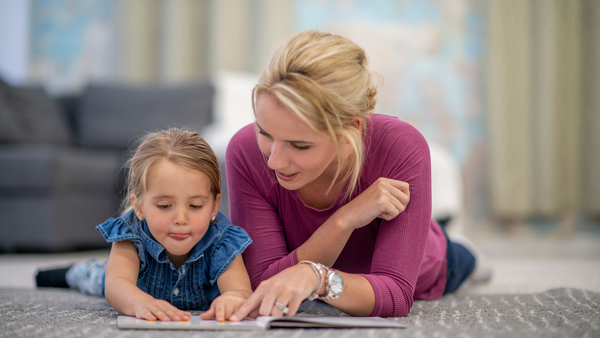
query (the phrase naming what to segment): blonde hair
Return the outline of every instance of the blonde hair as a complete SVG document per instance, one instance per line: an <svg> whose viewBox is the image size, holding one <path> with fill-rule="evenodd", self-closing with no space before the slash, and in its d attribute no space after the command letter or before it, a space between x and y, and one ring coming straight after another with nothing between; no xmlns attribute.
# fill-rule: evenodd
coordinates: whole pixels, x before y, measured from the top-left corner
<svg viewBox="0 0 600 338"><path fill-rule="evenodd" d="M172 128L164 131L152 132L147 134L138 141L138 146L126 165L129 170L127 177L127 192L122 205L122 210L127 210L132 207L131 196L134 195L139 201L143 198L148 186L147 178L151 168L161 160L165 160L185 168L199 171L207 175L211 183L211 191L214 197L221 193L219 164L216 156L208 144L197 132Z"/></svg>
<svg viewBox="0 0 600 338"><path fill-rule="evenodd" d="M344 198L349 198L357 187L365 155L363 141L366 128L366 119L375 107L377 90L372 81L373 74L367 69L367 58L363 49L344 37L314 30L306 30L292 37L277 50L253 90L252 97L253 108L256 116L256 101L259 96L265 94L269 95L294 113L314 129L327 131L334 141L336 148L338 167L328 192L338 180L350 182ZM353 156L346 156L344 147L339 146L346 139L351 146ZM351 121L356 118L361 119L360 130L351 125ZM342 173L346 165L350 168Z"/></svg>

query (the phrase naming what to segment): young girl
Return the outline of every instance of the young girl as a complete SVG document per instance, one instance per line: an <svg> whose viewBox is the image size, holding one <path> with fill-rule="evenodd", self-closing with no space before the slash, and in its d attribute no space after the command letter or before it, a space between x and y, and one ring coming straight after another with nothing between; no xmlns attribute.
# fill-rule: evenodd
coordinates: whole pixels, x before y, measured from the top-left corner
<svg viewBox="0 0 600 338"><path fill-rule="evenodd" d="M231 224L227 217L218 211L220 200L220 175L217 157L198 133L176 129L150 133L142 141L129 162L128 193L124 204L127 211L119 218L112 218L95 228L113 245L107 262L90 261L77 263L62 272L67 285L90 295L104 296L114 309L122 314L149 320L189 320L191 313L183 310L209 310L201 315L202 319L227 320L251 294L251 287L241 254L252 241L244 230ZM38 286L57 286L46 280L57 270L39 271L37 278Z"/></svg>

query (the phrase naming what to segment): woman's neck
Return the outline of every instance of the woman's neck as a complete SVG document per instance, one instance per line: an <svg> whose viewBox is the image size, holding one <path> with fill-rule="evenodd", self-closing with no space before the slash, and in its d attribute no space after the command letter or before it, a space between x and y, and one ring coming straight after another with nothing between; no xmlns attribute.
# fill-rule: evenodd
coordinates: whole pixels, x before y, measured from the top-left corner
<svg viewBox="0 0 600 338"><path fill-rule="evenodd" d="M306 205L320 210L329 208L335 201L341 193L348 179L347 174L350 169L350 153L346 152L347 155L344 161L344 167L337 176L335 174L338 166L338 162L334 161L319 178L297 190L300 197ZM331 183L335 179L336 181L332 186Z"/></svg>

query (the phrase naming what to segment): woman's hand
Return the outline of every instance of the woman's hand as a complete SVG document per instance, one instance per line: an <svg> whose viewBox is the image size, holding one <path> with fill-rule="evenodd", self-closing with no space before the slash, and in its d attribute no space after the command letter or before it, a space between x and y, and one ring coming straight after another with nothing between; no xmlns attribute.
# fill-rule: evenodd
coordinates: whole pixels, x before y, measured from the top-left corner
<svg viewBox="0 0 600 338"><path fill-rule="evenodd" d="M230 318L231 321L238 321L243 319L248 316L254 318L259 315L264 316L293 316L297 311L302 302L312 293L317 284L317 279L316 275L310 266L306 264L298 264L282 271L269 279L262 282L254 292ZM288 311L285 315L282 309L274 305L277 302L288 307Z"/></svg>
<svg viewBox="0 0 600 338"><path fill-rule="evenodd" d="M166 301L155 299L145 301L140 303L135 306L135 315L137 318L144 319L151 321L159 320L164 321L187 321L191 316L190 312L180 310Z"/></svg>
<svg viewBox="0 0 600 338"><path fill-rule="evenodd" d="M245 296L239 292L234 291L230 291L223 294L215 299L211 304L210 309L200 315L200 318L204 320L209 320L215 318L219 322L223 322L230 319L231 315L241 307L246 300Z"/></svg>
<svg viewBox="0 0 600 338"><path fill-rule="evenodd" d="M351 201L337 211L338 217L343 217L342 223L355 229L360 228L370 223L376 218L381 218L389 221L397 216L404 211L410 200L409 184L405 182L387 178L380 178L372 184L372 185Z"/></svg>

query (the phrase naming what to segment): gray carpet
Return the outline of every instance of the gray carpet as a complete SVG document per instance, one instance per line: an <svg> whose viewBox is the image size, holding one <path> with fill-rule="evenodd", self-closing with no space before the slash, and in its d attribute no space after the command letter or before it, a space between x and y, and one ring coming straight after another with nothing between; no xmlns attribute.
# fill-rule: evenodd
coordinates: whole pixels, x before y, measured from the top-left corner
<svg viewBox="0 0 600 338"><path fill-rule="evenodd" d="M390 319L396 321L405 321L409 326L405 329L273 329L267 332L201 331L175 331L119 330L116 326L117 314L104 299L89 297L71 290L49 289L42 290L1 288L0 293L0 337L108 337L112 338L129 337L230 337L234 338L290 336L294 338L311 337L436 337L600 337L600 293L570 288L553 289L542 293L529 294L481 295L448 295L437 301L416 301L408 317ZM301 309L300 315L342 315L339 311L325 304L313 302L309 304L305 303Z"/></svg>

